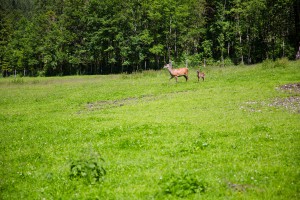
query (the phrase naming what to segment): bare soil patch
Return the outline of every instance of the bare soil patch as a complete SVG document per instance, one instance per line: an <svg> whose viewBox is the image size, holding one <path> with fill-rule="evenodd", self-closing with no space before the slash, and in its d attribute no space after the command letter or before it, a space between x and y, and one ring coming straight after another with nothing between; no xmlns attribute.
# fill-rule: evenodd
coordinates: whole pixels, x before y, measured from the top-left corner
<svg viewBox="0 0 300 200"><path fill-rule="evenodd" d="M282 107L288 110L293 112L300 113L300 95L299 97L300 91L300 83L289 83L291 84L286 84L279 87L278 89L292 94L294 95L289 97L283 98L277 98L268 106Z"/></svg>
<svg viewBox="0 0 300 200"><path fill-rule="evenodd" d="M273 102L269 104L269 106L274 107L282 107L292 112L296 113L300 113L300 97L298 96L290 96L292 97L282 98L276 98Z"/></svg>
<svg viewBox="0 0 300 200"><path fill-rule="evenodd" d="M294 83L290 84L286 84L279 87L280 90L287 91L287 92L300 94L300 83Z"/></svg>
<svg viewBox="0 0 300 200"><path fill-rule="evenodd" d="M119 107L127 105L131 105L143 102L148 102L153 101L157 98L155 96L149 95L145 95L147 96L137 97L131 97L122 99L114 100L108 100L100 101L89 103L87 105L88 110L99 110L112 108Z"/></svg>
<svg viewBox="0 0 300 200"><path fill-rule="evenodd" d="M177 95L180 95L184 93L188 93L190 91L176 91L178 92L167 93L169 94L157 95L143 95L139 97L130 97L122 99L110 100L105 100L94 102L87 103L86 108L88 109L86 110L92 111L99 110L108 109L125 106L138 104L143 103L151 102L154 101L167 98L172 98Z"/></svg>
<svg viewBox="0 0 300 200"><path fill-rule="evenodd" d="M283 98L278 97L274 99L270 100L270 102L261 102L253 101L245 102L240 108L240 109L251 112L262 112L263 108L270 107L283 108L291 112L300 114L300 83L290 83L292 84L287 84L277 87L278 90L290 93L292 95L291 96Z"/></svg>

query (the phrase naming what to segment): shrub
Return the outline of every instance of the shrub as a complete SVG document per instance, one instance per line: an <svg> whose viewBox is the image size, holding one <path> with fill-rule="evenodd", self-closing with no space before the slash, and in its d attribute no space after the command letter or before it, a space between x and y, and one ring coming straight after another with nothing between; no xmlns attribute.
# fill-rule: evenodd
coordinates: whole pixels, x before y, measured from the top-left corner
<svg viewBox="0 0 300 200"><path fill-rule="evenodd" d="M288 59L286 58L280 58L282 59L277 59L274 64L274 68L283 67L281 68L286 68L289 63Z"/></svg>
<svg viewBox="0 0 300 200"><path fill-rule="evenodd" d="M12 82L10 83L17 84L23 84L24 83L24 79L20 77L16 77L10 81Z"/></svg>
<svg viewBox="0 0 300 200"><path fill-rule="evenodd" d="M263 69L274 68L274 62L272 60L268 59L264 60L262 63L262 67Z"/></svg>
<svg viewBox="0 0 300 200"><path fill-rule="evenodd" d="M196 193L204 193L207 189L207 183L204 181L200 179L195 175L185 171L185 172L179 175L171 174L162 179L161 183L162 187L163 193L167 195L172 195L183 198Z"/></svg>
<svg viewBox="0 0 300 200"><path fill-rule="evenodd" d="M46 71L44 70L38 70L36 75L39 77L45 77L46 75Z"/></svg>
<svg viewBox="0 0 300 200"><path fill-rule="evenodd" d="M86 183L92 184L103 181L103 177L106 175L106 171L103 166L104 159L99 157L97 154L95 155L90 156L90 158L84 158L76 160L71 162L70 171L70 175L69 175L71 179L83 179L88 182Z"/></svg>
<svg viewBox="0 0 300 200"><path fill-rule="evenodd" d="M286 68L288 66L289 62L287 58L283 58L279 59L275 60L277 61L273 61L268 59L263 61L262 63L262 67L263 69L276 68Z"/></svg>

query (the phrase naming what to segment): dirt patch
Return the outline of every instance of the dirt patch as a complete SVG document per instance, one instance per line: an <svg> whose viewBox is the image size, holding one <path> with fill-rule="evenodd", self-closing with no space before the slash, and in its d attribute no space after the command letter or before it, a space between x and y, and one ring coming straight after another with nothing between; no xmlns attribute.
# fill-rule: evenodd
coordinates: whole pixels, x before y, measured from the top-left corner
<svg viewBox="0 0 300 200"><path fill-rule="evenodd" d="M239 108L245 111L252 112L262 112L264 109L273 107L278 108L278 109L283 108L293 113L299 113L300 115L300 95L299 97L300 91L300 83L290 83L292 84L287 84L277 87L278 90L290 93L292 95L291 96L283 98L278 97L267 102L262 102L252 101L246 102Z"/></svg>
<svg viewBox="0 0 300 200"><path fill-rule="evenodd" d="M249 102L244 102L240 107L241 110L248 112L262 112L262 109L265 103L263 102L251 101L247 101Z"/></svg>
<svg viewBox="0 0 300 200"><path fill-rule="evenodd" d="M87 105L87 109L90 110L98 110L111 108L124 106L125 105L131 105L143 102L148 102L153 101L157 98L155 96L149 95L147 96L137 97L127 98L116 100L112 100L100 101L89 103Z"/></svg>
<svg viewBox="0 0 300 200"><path fill-rule="evenodd" d="M276 98L273 102L268 105L271 107L273 107L284 108L294 113L300 113L300 97L298 96L290 96L292 97L282 98Z"/></svg>
<svg viewBox="0 0 300 200"><path fill-rule="evenodd" d="M119 107L144 103L150 102L162 99L171 98L172 98L177 95L181 95L189 92L191 91L178 91L170 93L161 95L143 95L139 97L130 97L122 99L114 100L106 100L88 103L87 104L86 106L87 110L91 111L107 109Z"/></svg>
<svg viewBox="0 0 300 200"><path fill-rule="evenodd" d="M279 87L280 90L293 94L294 95L289 97L283 98L276 98L273 102L269 104L269 106L280 107L282 107L292 112L300 113L300 96L298 96L300 93L300 83L293 83L289 84L286 84Z"/></svg>
<svg viewBox="0 0 300 200"><path fill-rule="evenodd" d="M290 84L286 84L279 87L278 89L292 93L295 93L300 94L300 83L294 83Z"/></svg>
<svg viewBox="0 0 300 200"><path fill-rule="evenodd" d="M248 189L253 187L251 185L243 184L237 184L229 182L227 183L229 188L234 189L232 190L240 192L244 192Z"/></svg>
<svg viewBox="0 0 300 200"><path fill-rule="evenodd" d="M285 109L293 113L299 113L300 115L300 97L296 96L290 96L292 97L283 98L279 98L279 97L274 99L269 102L261 101L263 102L254 102L256 101L247 102L243 103L240 107L241 110L248 112L262 112L269 109L267 108L270 108Z"/></svg>

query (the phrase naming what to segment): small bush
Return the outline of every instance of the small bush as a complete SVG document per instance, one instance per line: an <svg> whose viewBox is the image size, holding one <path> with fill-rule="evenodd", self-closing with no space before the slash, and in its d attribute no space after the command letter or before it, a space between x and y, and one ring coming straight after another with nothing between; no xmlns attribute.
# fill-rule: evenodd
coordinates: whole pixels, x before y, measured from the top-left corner
<svg viewBox="0 0 300 200"><path fill-rule="evenodd" d="M44 70L41 70L37 71L37 74L35 74L39 77L45 77L46 75L46 71Z"/></svg>
<svg viewBox="0 0 300 200"><path fill-rule="evenodd" d="M177 175L173 174L169 175L162 179L161 185L162 185L163 194L170 195L172 195L183 198L196 193L204 193L207 189L207 183L204 181L200 179L195 175L188 172L184 172L183 174Z"/></svg>
<svg viewBox="0 0 300 200"><path fill-rule="evenodd" d="M270 60L268 59L263 61L262 63L262 67L263 69L278 68L286 68L289 63L288 59L286 58L281 58L283 59L278 59L275 61Z"/></svg>
<svg viewBox="0 0 300 200"><path fill-rule="evenodd" d="M278 67L285 68L286 68L289 63L288 59L286 58L280 58L282 59L277 59L274 64L274 68L280 68Z"/></svg>
<svg viewBox="0 0 300 200"><path fill-rule="evenodd" d="M227 58L224 59L224 65L226 66L230 66L234 65L234 64L231 59L227 57Z"/></svg>
<svg viewBox="0 0 300 200"><path fill-rule="evenodd" d="M97 182L101 182L106 174L106 170L104 169L103 164L104 160L97 155L94 155L89 158L84 158L76 160L71 162L70 171L70 175L69 175L71 179L83 179L88 182L87 183L91 184L95 184Z"/></svg>
<svg viewBox="0 0 300 200"><path fill-rule="evenodd" d="M273 68L274 68L274 62L272 60L268 59L267 59L263 61L262 64L262 68L266 69Z"/></svg>
<svg viewBox="0 0 300 200"><path fill-rule="evenodd" d="M16 84L23 84L24 82L23 78L19 77L15 77L17 78L12 79L11 83Z"/></svg>

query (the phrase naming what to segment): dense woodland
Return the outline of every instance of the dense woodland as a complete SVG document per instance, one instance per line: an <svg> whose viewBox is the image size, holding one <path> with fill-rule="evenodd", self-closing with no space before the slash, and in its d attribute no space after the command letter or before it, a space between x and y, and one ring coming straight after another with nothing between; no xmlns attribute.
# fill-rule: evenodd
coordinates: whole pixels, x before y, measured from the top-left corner
<svg viewBox="0 0 300 200"><path fill-rule="evenodd" d="M260 62L266 59L275 59L283 57L294 59L299 46L300 38L300 0L0 0L0 65L3 77L13 73L28 76L44 76L82 74L130 73L134 71L149 69L161 69L163 64L171 60L176 63L183 63L187 60L190 66L202 66L205 60L206 65L215 64L222 66L228 64L252 64Z"/></svg>

